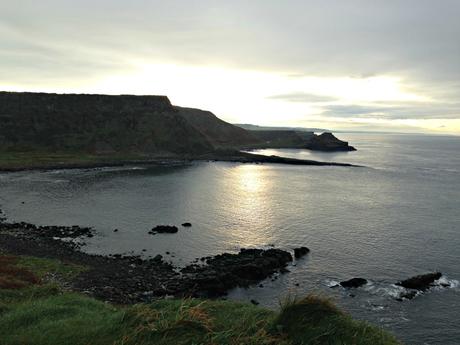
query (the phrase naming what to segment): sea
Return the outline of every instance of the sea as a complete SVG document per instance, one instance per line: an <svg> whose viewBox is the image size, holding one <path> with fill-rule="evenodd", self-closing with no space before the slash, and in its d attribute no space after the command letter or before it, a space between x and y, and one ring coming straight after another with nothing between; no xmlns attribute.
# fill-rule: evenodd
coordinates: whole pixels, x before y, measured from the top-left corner
<svg viewBox="0 0 460 345"><path fill-rule="evenodd" d="M146 166L5 173L0 173L0 206L10 221L25 221L40 225L76 225L93 227L98 232L83 248L85 252L103 254L139 254L147 257L159 254L179 267L187 265L196 258L227 252L237 252L242 248L279 248L287 250L306 245L311 252L288 267L289 273L277 275L247 289L239 288L230 291L228 298L244 301L256 300L263 306L275 309L288 297L300 297L313 293L329 297L355 318L369 321L393 333L406 344L460 344L460 137L407 134L339 133L338 137L358 148L355 152L327 153L296 149L280 149L260 150L256 153L304 159L351 163L358 167L322 166L296 166L277 164L251 164L216 162L196 162ZM396 301L401 289L394 283L412 276L435 271L443 272L443 276L438 285L410 300ZM335 286L338 282L359 276L369 281L362 288L348 290ZM179 233L150 235L147 231L159 224L179 225ZM193 223L191 228L180 227L183 222Z"/></svg>

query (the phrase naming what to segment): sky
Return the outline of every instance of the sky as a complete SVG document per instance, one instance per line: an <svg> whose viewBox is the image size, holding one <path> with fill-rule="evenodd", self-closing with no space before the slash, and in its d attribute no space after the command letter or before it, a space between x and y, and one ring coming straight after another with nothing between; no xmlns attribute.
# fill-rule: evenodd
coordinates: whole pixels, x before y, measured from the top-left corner
<svg viewBox="0 0 460 345"><path fill-rule="evenodd" d="M315 127L337 130L366 130L460 134L460 1L456 0L231 0L170 0L166 1L126 0L22 0L8 1L0 0L0 91L40 91L44 92L167 95L173 104L210 110L225 121L261 125Z"/></svg>

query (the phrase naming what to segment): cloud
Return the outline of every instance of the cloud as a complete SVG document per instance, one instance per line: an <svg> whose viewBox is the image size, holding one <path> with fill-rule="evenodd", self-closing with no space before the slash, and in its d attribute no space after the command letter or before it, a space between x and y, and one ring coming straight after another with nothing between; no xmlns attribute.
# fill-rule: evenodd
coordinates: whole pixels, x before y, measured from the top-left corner
<svg viewBox="0 0 460 345"><path fill-rule="evenodd" d="M338 100L338 99L334 97L321 95L313 94L298 92L299 93L294 93L275 95L267 97L267 99L280 100L290 102L311 103L315 103L332 102Z"/></svg>
<svg viewBox="0 0 460 345"><path fill-rule="evenodd" d="M352 117L397 119L460 118L460 106L457 102L460 91L460 45L458 41L460 30L460 0L407 0L401 1L375 0L291 0L287 2L275 0L190 0L137 0L128 2L121 0L85 0L73 1L51 0L0 1L0 84L29 87L47 85L63 91L70 89L80 81L82 85L91 85L91 81L135 70L137 63L154 64L173 64L189 66L215 66L222 68L268 72L290 77L322 77L340 78L351 76L362 79L385 76L399 78L405 91L435 99L436 103L416 104L337 104L337 100L295 88L267 93L269 99L276 99L290 103L335 103L323 107L325 117Z"/></svg>
<svg viewBox="0 0 460 345"><path fill-rule="evenodd" d="M390 119L391 120L418 119L456 119L460 118L460 103L449 104L405 102L388 103L378 102L373 104L361 105L352 104L348 105L338 104L323 106L321 115L329 117L346 118Z"/></svg>

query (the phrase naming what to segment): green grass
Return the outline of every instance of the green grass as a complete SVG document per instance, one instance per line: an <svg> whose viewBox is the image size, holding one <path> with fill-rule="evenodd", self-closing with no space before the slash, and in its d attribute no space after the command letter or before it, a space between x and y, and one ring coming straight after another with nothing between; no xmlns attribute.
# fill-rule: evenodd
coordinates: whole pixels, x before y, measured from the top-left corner
<svg viewBox="0 0 460 345"><path fill-rule="evenodd" d="M347 314L340 310L332 303L330 299L314 295L310 295L302 299L290 298L283 304L280 312L275 320L274 325L282 332L288 334L293 344L309 344L313 345L320 344L337 345L352 344L375 345L398 344L397 340L392 335L377 327L371 325L366 322L354 320Z"/></svg>
<svg viewBox="0 0 460 345"><path fill-rule="evenodd" d="M0 345L22 345L26 344L41 345L166 345L221 344L238 345L242 344L267 345L321 344L386 345L398 344L394 337L380 329L363 322L356 321L338 309L327 299L311 296L299 300L292 298L287 300L279 312L272 311L249 304L220 300L178 299L160 300L150 304L142 304L131 306L117 306L99 301L76 293L62 291L58 285L31 283L27 286L15 289L0 289ZM20 272L25 269L39 277L43 277L52 272L58 273L70 280L84 268L58 261L25 257L20 257L14 263Z"/></svg>
<svg viewBox="0 0 460 345"><path fill-rule="evenodd" d="M100 155L77 152L57 152L35 151L0 151L0 169L12 169L35 168L43 168L62 165L87 165L109 163L133 160L139 160L146 159L145 155L127 154L120 153L107 155Z"/></svg>
<svg viewBox="0 0 460 345"><path fill-rule="evenodd" d="M22 268L32 271L36 275L40 278L44 278L50 275L56 275L60 276L63 280L70 280L76 276L80 273L88 269L87 267L71 263L53 259L41 258L26 256L22 256L17 258L16 266Z"/></svg>

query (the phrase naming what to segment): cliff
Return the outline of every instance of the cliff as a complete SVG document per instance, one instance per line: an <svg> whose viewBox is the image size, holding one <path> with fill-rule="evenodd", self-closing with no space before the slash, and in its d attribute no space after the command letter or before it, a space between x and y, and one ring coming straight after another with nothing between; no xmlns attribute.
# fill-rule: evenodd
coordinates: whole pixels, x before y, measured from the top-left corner
<svg viewBox="0 0 460 345"><path fill-rule="evenodd" d="M187 122L171 104L166 96L135 96L123 95L119 96L75 94L17 93L0 92L0 150L16 150L73 151L97 153L138 152L149 154L175 154L208 152L213 150L212 144L196 129Z"/></svg>
<svg viewBox="0 0 460 345"><path fill-rule="evenodd" d="M113 162L141 159L176 157L194 158L212 155L234 156L240 148L288 147L333 150L349 150L347 143L341 142L330 134L318 136L312 133L292 130L260 131L249 131L221 120L209 111L173 106L166 96L155 96L66 94L0 92L0 154L3 167L54 166L55 161L60 164L80 163L79 164ZM25 158L20 155L26 153Z"/></svg>
<svg viewBox="0 0 460 345"><path fill-rule="evenodd" d="M238 148L243 146L260 144L262 141L251 132L226 122L220 119L211 112L197 109L189 108L175 107L180 115L184 118L210 142L216 149L227 148Z"/></svg>
<svg viewBox="0 0 460 345"><path fill-rule="evenodd" d="M261 143L253 145L253 148L292 148L307 149L321 151L326 151L330 152L335 151L355 151L356 149L348 144L348 143L337 138L331 133L327 132L317 135L312 132L295 130L249 130L250 133L261 141Z"/></svg>

